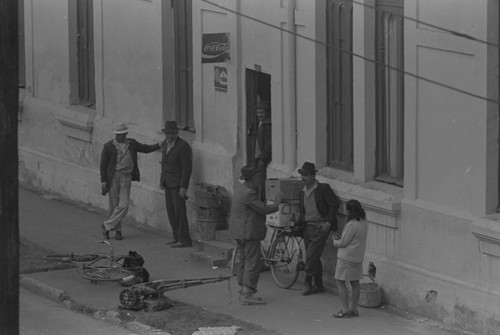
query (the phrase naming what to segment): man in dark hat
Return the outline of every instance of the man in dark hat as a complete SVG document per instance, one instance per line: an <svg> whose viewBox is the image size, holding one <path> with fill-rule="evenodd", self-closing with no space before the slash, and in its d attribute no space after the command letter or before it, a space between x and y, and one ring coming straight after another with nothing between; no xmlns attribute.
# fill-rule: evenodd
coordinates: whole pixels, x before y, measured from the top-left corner
<svg viewBox="0 0 500 335"><path fill-rule="evenodd" d="M266 201L265 190L265 181L267 177L266 169L272 158L272 130L270 110L270 105L268 101L261 101L256 108L256 114L258 122L257 135L255 150L255 162L261 169L262 178L259 190L260 196L263 201Z"/></svg>
<svg viewBox="0 0 500 335"><path fill-rule="evenodd" d="M160 187L164 190L165 194L166 208L173 235L173 240L166 243L172 247L177 248L192 247L192 241L190 236L186 205L187 195L187 191L189 184L192 171L192 150L189 144L178 136L178 127L176 121L166 121L165 126L162 130L165 134L166 138L162 145L161 172Z"/></svg>
<svg viewBox="0 0 500 335"><path fill-rule="evenodd" d="M337 221L337 212L340 205L340 200L332 189L329 184L323 183L319 183L316 179L316 171L315 164L310 162L305 162L302 167L298 171L304 183L304 187L299 194L301 213L300 218L300 222L305 225L303 236L306 248L306 253L305 270L306 274L305 283L305 288L302 294L305 295L316 293L324 292L323 279L322 281L323 269L321 259L320 259L330 232L338 230ZM314 277L314 285L311 283Z"/></svg>
<svg viewBox="0 0 500 335"><path fill-rule="evenodd" d="M115 240L121 240L123 238L121 226L121 222L128 212L131 187L131 181L140 181L140 174L137 159L137 152L149 153L160 149L160 144L148 145L140 143L133 139L127 138L128 128L124 123L120 123L115 126L114 131L115 138L105 143L102 151L100 163L101 189L102 196L108 194L109 200L109 217L101 226L104 238L109 239L109 231L116 231Z"/></svg>
<svg viewBox="0 0 500 335"><path fill-rule="evenodd" d="M263 300L255 295L261 270L261 242L266 236L267 231L266 220L266 215L278 211L278 206L281 201L281 193L276 195L274 204L265 204L260 198L258 192L262 177L260 168L255 163L242 167L240 180L245 180L243 184L237 183L232 201L229 227L230 235L237 243L235 258L237 256L236 269L237 280L240 287L240 302L244 305L266 304Z"/></svg>

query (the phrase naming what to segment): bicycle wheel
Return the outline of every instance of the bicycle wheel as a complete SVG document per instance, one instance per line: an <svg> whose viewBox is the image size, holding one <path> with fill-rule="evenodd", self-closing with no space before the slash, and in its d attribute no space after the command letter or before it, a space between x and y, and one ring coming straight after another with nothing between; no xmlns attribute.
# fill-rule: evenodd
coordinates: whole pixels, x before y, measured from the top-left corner
<svg viewBox="0 0 500 335"><path fill-rule="evenodd" d="M67 262L88 262L96 260L99 256L100 255L92 254L80 254L70 253L68 254L52 254L44 256L45 261L46 260L52 261Z"/></svg>
<svg viewBox="0 0 500 335"><path fill-rule="evenodd" d="M298 242L295 237L287 235L279 235L273 242L269 254L269 258L266 259L271 268L272 275L276 283L279 287L287 289L293 286L296 282L300 271L302 260L302 251Z"/></svg>
<svg viewBox="0 0 500 335"><path fill-rule="evenodd" d="M85 279L90 280L93 284L100 281L109 282L116 282L121 280L126 277L130 276L135 274L133 272L127 269L118 267L108 267L102 266L104 267L94 267L84 268L82 272L82 277Z"/></svg>
<svg viewBox="0 0 500 335"><path fill-rule="evenodd" d="M119 296L119 300L123 307L127 308L128 309L134 309L139 301L139 297L137 293L134 290L130 289L126 289L122 291L121 291Z"/></svg>

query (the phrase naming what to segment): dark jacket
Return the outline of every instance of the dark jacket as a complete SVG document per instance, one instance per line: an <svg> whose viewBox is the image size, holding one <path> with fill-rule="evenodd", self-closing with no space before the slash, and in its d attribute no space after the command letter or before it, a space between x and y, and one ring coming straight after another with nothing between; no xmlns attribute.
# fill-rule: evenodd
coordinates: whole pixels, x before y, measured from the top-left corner
<svg viewBox="0 0 500 335"><path fill-rule="evenodd" d="M331 223L331 231L338 231L337 212L339 208L340 204L340 200L332 189L329 184L323 183L317 183L318 187L314 191L315 200L317 207L318 211L321 215L327 222ZM304 219L305 215L304 200L304 192L302 189L299 194L301 214L300 220L301 224L305 224Z"/></svg>
<svg viewBox="0 0 500 335"><path fill-rule="evenodd" d="M101 156L100 167L101 183L106 182L108 190L110 188L113 175L114 175L117 162L117 151L112 139L104 144ZM125 140L129 142L129 151L133 160L134 165L132 173L132 181L140 181L140 172L138 167L137 158L137 152L148 153L159 150L160 148L159 144L148 145L140 143L134 139L128 138Z"/></svg>
<svg viewBox="0 0 500 335"><path fill-rule="evenodd" d="M167 144L165 141L162 145L161 174L160 184L167 188L174 188L178 187L183 188L188 188L192 171L192 150L190 145L184 140L178 137L172 149L166 154Z"/></svg>
<svg viewBox="0 0 500 335"><path fill-rule="evenodd" d="M260 153L256 158L257 158L266 166L269 164L272 158L272 150L271 146L272 136L272 126L270 120L264 120L260 126L257 131L257 143Z"/></svg>
<svg viewBox="0 0 500 335"><path fill-rule="evenodd" d="M265 240L267 230L266 221L266 215L275 212L280 208L275 204L265 204L260 198L257 191L248 187L248 185L244 184L242 185L238 183L235 188L234 194L231 203L231 213L229 223L229 230L231 238L241 240Z"/></svg>

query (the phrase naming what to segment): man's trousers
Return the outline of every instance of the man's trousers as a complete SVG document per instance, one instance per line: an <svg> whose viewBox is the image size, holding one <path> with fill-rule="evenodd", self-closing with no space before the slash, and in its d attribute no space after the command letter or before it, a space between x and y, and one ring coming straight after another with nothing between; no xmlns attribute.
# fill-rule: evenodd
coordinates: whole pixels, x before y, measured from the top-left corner
<svg viewBox="0 0 500 335"><path fill-rule="evenodd" d="M164 188L165 196L166 208L173 234L173 238L180 243L192 243L189 230L189 226L187 216L186 200L181 198L179 194L180 187L176 187L174 188Z"/></svg>
<svg viewBox="0 0 500 335"><path fill-rule="evenodd" d="M250 288L254 293L256 292L261 270L261 241L257 240L236 240L238 245L236 249L236 269L237 281L239 286Z"/></svg>

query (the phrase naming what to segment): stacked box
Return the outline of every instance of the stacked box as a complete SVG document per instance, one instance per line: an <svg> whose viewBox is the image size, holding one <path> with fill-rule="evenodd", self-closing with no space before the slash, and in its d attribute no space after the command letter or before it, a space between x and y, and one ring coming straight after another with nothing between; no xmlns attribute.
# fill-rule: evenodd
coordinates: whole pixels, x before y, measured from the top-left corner
<svg viewBox="0 0 500 335"><path fill-rule="evenodd" d="M282 199L284 201L290 201L299 200L299 193L303 186L303 182L301 179L293 178L285 178L281 179L266 179L266 199L270 200L274 200L277 193L280 192L283 194Z"/></svg>
<svg viewBox="0 0 500 335"><path fill-rule="evenodd" d="M300 204L298 200L293 200L285 203L279 204L279 209L277 212L266 215L266 221L268 225L279 227L286 227L290 226L290 221L292 220L292 216L297 222L300 217Z"/></svg>

